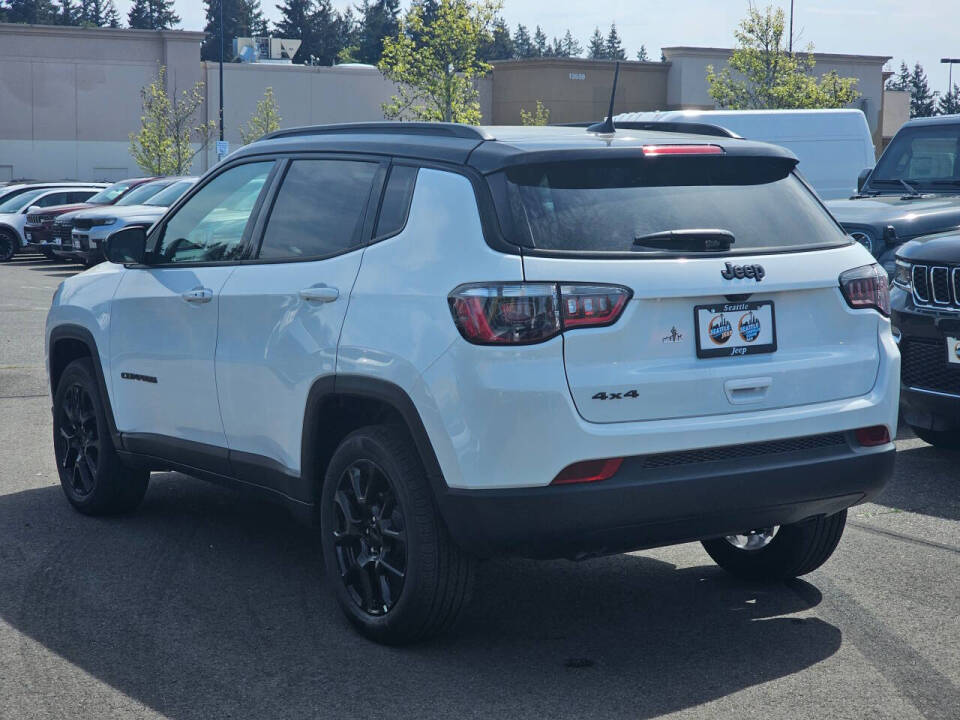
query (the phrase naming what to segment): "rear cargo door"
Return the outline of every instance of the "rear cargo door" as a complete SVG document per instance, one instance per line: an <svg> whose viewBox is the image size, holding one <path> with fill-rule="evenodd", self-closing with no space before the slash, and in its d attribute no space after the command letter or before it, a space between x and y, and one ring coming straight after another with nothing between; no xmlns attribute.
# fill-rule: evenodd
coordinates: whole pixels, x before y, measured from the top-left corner
<svg viewBox="0 0 960 720"><path fill-rule="evenodd" d="M873 387L879 367L878 313L849 308L839 288L840 273L872 261L861 247L850 243L804 185L792 174L760 169L753 173L749 162L727 174L684 159L671 161L680 164L624 170L608 164L594 173L590 167L513 174L512 205L538 247L524 253L525 280L616 284L629 288L633 296L619 320L610 326L564 330L564 358L569 387L580 414L591 422L624 422L722 414L809 404L866 394ZM718 250L713 232L698 246L696 231L675 241L689 250L663 253L673 240L664 231L708 229L733 236L729 251Z"/></svg>

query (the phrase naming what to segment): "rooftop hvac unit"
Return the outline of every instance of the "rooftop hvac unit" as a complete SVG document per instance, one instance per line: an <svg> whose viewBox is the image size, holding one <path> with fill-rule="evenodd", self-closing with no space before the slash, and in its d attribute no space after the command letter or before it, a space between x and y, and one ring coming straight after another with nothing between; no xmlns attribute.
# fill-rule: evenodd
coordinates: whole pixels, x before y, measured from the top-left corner
<svg viewBox="0 0 960 720"><path fill-rule="evenodd" d="M289 64L292 60L303 41L297 39L277 38L270 36L263 37L244 37L234 38L233 42L234 56L242 62L249 63L270 63Z"/></svg>

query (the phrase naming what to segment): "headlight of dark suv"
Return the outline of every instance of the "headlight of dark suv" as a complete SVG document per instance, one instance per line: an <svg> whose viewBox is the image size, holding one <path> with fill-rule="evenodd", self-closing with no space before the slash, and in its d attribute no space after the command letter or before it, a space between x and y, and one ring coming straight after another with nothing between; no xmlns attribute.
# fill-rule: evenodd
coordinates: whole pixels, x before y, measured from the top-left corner
<svg viewBox="0 0 960 720"><path fill-rule="evenodd" d="M898 259L896 262L896 270L893 279L893 283L895 286L908 291L912 291L912 275L913 265Z"/></svg>
<svg viewBox="0 0 960 720"><path fill-rule="evenodd" d="M880 249L877 237L871 229L863 228L848 229L848 234L855 240L861 244L872 254L876 257L876 252Z"/></svg>

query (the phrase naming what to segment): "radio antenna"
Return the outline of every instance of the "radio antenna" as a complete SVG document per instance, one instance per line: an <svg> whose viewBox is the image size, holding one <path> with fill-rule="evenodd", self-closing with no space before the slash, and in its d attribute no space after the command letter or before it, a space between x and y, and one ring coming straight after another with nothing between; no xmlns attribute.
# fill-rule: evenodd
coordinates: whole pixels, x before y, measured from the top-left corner
<svg viewBox="0 0 960 720"><path fill-rule="evenodd" d="M591 125L587 128L588 132L607 134L615 133L615 129L613 117L614 111L614 104L619 74L620 62L616 61L615 71L610 99L609 110L606 119L602 122Z"/></svg>

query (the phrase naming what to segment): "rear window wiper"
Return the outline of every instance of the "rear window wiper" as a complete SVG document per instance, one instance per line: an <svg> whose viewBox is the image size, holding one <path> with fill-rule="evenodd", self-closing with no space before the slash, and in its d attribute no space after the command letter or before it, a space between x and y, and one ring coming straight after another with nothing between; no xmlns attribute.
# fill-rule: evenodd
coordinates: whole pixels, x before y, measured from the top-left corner
<svg viewBox="0 0 960 720"><path fill-rule="evenodd" d="M635 236L633 243L633 249L638 251L649 250L662 250L678 252L723 252L729 250L736 240L732 232L720 229L676 229Z"/></svg>

